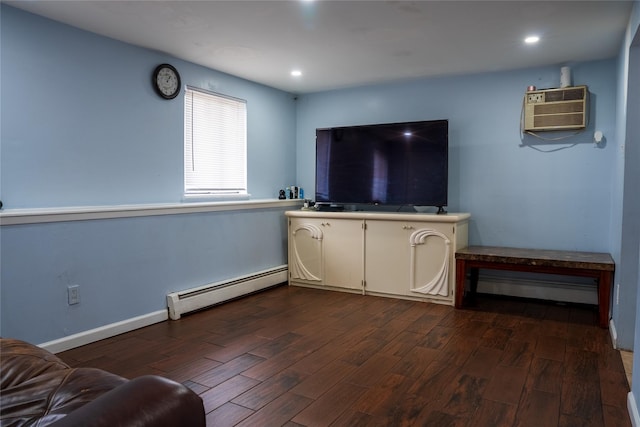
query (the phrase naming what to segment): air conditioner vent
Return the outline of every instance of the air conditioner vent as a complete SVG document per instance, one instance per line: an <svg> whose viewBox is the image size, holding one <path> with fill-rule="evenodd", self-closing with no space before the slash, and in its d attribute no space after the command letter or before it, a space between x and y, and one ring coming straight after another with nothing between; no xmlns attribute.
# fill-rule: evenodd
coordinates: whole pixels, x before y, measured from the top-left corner
<svg viewBox="0 0 640 427"><path fill-rule="evenodd" d="M582 100L585 98L585 94L586 88L582 87L584 88L572 89L565 89L560 92L562 92L564 96L564 100L568 101L571 100Z"/></svg>
<svg viewBox="0 0 640 427"><path fill-rule="evenodd" d="M588 90L586 86L578 86L569 88L541 90L535 91L528 91L525 96L524 127L524 131L540 131L563 130L582 129L586 127L588 114L587 102L588 96Z"/></svg>

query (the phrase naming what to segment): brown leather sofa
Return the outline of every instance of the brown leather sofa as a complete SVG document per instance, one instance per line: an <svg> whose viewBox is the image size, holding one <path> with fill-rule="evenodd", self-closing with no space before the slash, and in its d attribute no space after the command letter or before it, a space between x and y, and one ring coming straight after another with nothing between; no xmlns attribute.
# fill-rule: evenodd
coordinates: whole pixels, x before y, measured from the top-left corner
<svg viewBox="0 0 640 427"><path fill-rule="evenodd" d="M0 338L0 427L26 426L85 427L113 427L180 426L197 427L206 425L202 399L186 386L159 376L144 376L129 380L102 370L93 368L72 368L50 352L25 342L13 339Z"/></svg>

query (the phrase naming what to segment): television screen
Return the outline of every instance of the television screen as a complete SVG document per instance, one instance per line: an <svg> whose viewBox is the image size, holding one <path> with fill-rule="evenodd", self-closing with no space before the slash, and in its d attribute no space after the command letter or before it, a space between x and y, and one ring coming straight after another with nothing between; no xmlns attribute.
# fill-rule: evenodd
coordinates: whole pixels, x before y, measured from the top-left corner
<svg viewBox="0 0 640 427"><path fill-rule="evenodd" d="M447 206L448 174L448 120L443 120L425 121L316 129L316 203L433 206Z"/></svg>

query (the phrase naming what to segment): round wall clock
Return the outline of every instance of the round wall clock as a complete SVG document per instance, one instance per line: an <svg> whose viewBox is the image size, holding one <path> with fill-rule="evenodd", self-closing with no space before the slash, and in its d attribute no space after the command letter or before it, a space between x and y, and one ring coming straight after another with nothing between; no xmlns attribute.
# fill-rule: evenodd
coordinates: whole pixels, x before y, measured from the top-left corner
<svg viewBox="0 0 640 427"><path fill-rule="evenodd" d="M169 64L162 64L157 66L153 73L153 85L158 95L165 99L173 99L180 93L181 81L180 76L176 68Z"/></svg>

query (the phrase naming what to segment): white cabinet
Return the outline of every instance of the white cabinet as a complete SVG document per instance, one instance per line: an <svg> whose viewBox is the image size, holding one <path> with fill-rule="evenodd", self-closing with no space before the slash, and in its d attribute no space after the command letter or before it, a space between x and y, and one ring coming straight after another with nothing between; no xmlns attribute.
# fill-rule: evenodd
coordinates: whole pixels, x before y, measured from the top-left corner
<svg viewBox="0 0 640 427"><path fill-rule="evenodd" d="M369 220L367 224L366 255L366 292L371 293L391 294L412 297L440 299L452 301L454 285L454 257L456 245L455 234L457 229L463 229L460 224L406 221ZM464 229L457 232L464 233Z"/></svg>
<svg viewBox="0 0 640 427"><path fill-rule="evenodd" d="M290 280L302 284L318 285L362 291L364 276L364 221L360 219L316 218L289 218L289 260Z"/></svg>
<svg viewBox="0 0 640 427"><path fill-rule="evenodd" d="M444 215L424 214L352 212L346 213L336 213L305 211L289 211L289 258L290 284L308 286L326 286L354 291L362 289L363 293L411 299L424 299L453 304L455 284L455 250L467 246L469 214L450 214Z"/></svg>

